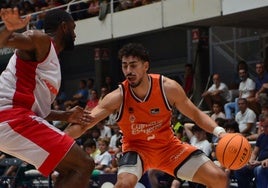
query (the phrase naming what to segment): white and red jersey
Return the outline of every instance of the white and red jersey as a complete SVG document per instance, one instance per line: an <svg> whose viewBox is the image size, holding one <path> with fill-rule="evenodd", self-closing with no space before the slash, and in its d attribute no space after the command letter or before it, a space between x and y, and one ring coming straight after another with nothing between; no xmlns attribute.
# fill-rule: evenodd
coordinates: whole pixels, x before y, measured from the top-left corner
<svg viewBox="0 0 268 188"><path fill-rule="evenodd" d="M51 43L50 50L45 60L41 62L36 62L24 61L17 56L16 51L11 58L5 71L3 71L0 77L0 111L18 107L28 109L32 111L37 115L41 117L46 117L50 113L50 109L51 105L55 98L59 90L60 85L61 81L61 73L60 66L56 51L52 42Z"/></svg>
<svg viewBox="0 0 268 188"><path fill-rule="evenodd" d="M48 176L56 167L75 143L73 139L43 119L51 112L51 105L57 95L61 81L61 75L60 66L56 51L52 42L48 55L45 60L41 62L36 62L24 61L17 56L16 53L12 56L6 69L0 76L0 150L35 166L43 175Z"/></svg>

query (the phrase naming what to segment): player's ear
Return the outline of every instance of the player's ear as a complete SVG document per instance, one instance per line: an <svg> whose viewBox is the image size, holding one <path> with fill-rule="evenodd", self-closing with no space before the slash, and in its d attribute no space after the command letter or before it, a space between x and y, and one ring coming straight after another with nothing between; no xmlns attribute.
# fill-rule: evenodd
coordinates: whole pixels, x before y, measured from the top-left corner
<svg viewBox="0 0 268 188"><path fill-rule="evenodd" d="M68 26L67 22L63 21L62 23L61 21L60 27L63 33L66 33L68 30Z"/></svg>
<svg viewBox="0 0 268 188"><path fill-rule="evenodd" d="M146 61L144 62L144 66L146 70L147 73L149 69L149 63L150 62Z"/></svg>

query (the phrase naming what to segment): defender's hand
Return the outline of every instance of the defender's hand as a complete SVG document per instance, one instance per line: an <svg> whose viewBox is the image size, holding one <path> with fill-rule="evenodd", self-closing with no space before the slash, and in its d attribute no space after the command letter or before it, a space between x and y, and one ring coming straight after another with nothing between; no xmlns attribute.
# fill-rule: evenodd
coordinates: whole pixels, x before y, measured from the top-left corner
<svg viewBox="0 0 268 188"><path fill-rule="evenodd" d="M88 124L92 121L92 117L90 115L90 111L86 110L85 110L82 108L78 106L75 106L75 107L69 110L68 113L70 113L70 116L68 118L68 122L73 123L83 124L82 125Z"/></svg>

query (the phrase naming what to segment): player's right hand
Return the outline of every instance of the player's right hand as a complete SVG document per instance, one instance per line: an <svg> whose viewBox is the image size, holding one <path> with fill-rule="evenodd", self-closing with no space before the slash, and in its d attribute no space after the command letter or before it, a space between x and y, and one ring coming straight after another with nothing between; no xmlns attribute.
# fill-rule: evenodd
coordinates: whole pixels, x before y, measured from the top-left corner
<svg viewBox="0 0 268 188"><path fill-rule="evenodd" d="M5 25L7 30L10 31L14 31L26 27L29 22L31 18L30 14L23 18L20 17L18 8L8 8L6 9L2 8L0 12L0 14L1 18Z"/></svg>

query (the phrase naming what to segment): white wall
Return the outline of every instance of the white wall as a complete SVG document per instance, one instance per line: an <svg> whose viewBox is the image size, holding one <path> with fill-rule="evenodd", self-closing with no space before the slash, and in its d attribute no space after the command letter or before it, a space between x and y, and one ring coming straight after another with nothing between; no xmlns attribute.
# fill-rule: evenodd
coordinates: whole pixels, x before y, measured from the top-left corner
<svg viewBox="0 0 268 188"><path fill-rule="evenodd" d="M160 29L162 28L162 24L161 3L154 3L149 5L131 9L119 12L117 12L113 14L113 34L114 38L131 35L133 34Z"/></svg>
<svg viewBox="0 0 268 188"><path fill-rule="evenodd" d="M195 21L213 17L220 16L221 14L221 0L168 0L163 2L163 13L164 11L163 17L164 21L163 26L166 27L182 24Z"/></svg>
<svg viewBox="0 0 268 188"><path fill-rule="evenodd" d="M223 15L225 15L235 13L252 9L264 7L268 6L268 0L222 0L222 11Z"/></svg>
<svg viewBox="0 0 268 188"><path fill-rule="evenodd" d="M92 18L76 21L76 30L75 28L76 36L76 41L75 39L76 44L84 44L92 42L100 41L113 38L112 37L111 24L111 16L112 15L108 14L105 19L105 21L100 21L97 16Z"/></svg>
<svg viewBox="0 0 268 188"><path fill-rule="evenodd" d="M116 12L112 14L108 14L105 19L101 21L96 17L78 21L76 23L77 27L76 28L77 37L76 41L76 45L100 41L108 39L117 38L145 32L150 31L156 30L167 27L178 25L185 23L194 21L213 17L221 15L221 0L164 0L163 2L159 2L127 10Z"/></svg>

